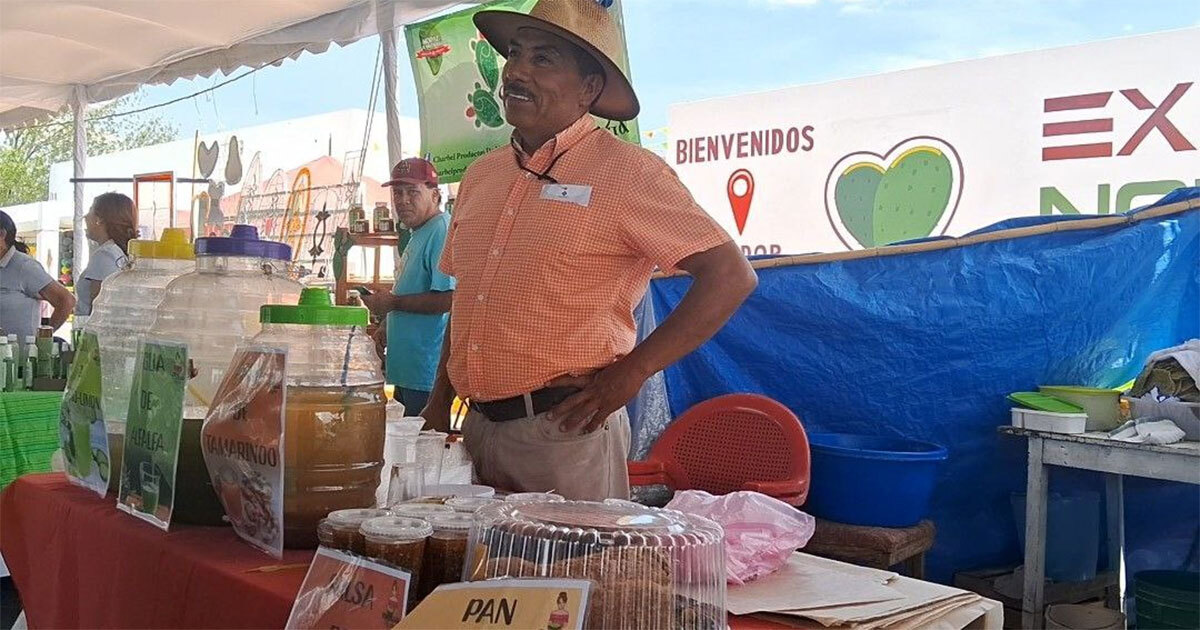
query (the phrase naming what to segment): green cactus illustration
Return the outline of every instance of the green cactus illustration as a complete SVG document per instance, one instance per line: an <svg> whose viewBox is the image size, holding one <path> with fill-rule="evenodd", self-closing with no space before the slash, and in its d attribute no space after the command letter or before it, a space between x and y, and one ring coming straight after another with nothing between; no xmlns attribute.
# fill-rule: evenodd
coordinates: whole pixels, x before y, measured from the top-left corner
<svg viewBox="0 0 1200 630"><path fill-rule="evenodd" d="M498 56L494 48L485 40L478 40L471 44L475 52L475 58L477 67L480 75L488 87L490 91L495 91L498 85L500 72L499 67Z"/></svg>
<svg viewBox="0 0 1200 630"><path fill-rule="evenodd" d="M884 175L875 198L874 226L876 243L886 244L930 235L945 211L950 197L953 180L949 159L937 149L922 147L908 153L892 164Z"/></svg>
<svg viewBox="0 0 1200 630"><path fill-rule="evenodd" d="M480 84L476 82L474 92L467 95L467 101L472 104L467 111L468 117L474 116L476 128L486 126L490 128L496 128L503 125L504 121L500 106L491 91L483 89Z"/></svg>
<svg viewBox="0 0 1200 630"><path fill-rule="evenodd" d="M853 166L845 171L837 180L834 191L836 206L846 228L857 241L865 247L871 247L874 243L873 217L875 196L883 176L883 169L873 164L865 163Z"/></svg>
<svg viewBox="0 0 1200 630"><path fill-rule="evenodd" d="M903 153L884 168L870 160L854 164L837 176L833 193L837 212L850 235L864 247L875 247L931 235L949 208L955 177L950 158L939 149L927 146L917 146Z"/></svg>

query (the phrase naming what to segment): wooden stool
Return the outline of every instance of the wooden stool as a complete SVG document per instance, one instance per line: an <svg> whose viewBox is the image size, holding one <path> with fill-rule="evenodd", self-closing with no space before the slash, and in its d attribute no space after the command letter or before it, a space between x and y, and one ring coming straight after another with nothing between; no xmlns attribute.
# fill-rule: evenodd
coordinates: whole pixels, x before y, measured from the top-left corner
<svg viewBox="0 0 1200 630"><path fill-rule="evenodd" d="M891 528L850 525L818 519L813 537L803 549L806 553L868 567L885 570L903 563L913 578L924 579L924 555L932 546L937 532L934 524L927 520L909 528Z"/></svg>

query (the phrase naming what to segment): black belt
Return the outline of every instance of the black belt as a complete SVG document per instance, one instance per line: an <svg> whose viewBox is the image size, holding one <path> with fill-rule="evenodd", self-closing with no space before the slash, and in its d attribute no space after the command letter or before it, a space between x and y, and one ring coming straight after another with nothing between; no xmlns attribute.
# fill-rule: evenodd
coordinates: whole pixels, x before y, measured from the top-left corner
<svg viewBox="0 0 1200 630"><path fill-rule="evenodd" d="M570 396L581 390L576 388L566 387L548 387L527 394L499 400L486 402L478 402L472 401L470 406L481 413L489 420L493 422L505 422L529 417L547 412ZM527 408L526 397L528 396L530 404Z"/></svg>

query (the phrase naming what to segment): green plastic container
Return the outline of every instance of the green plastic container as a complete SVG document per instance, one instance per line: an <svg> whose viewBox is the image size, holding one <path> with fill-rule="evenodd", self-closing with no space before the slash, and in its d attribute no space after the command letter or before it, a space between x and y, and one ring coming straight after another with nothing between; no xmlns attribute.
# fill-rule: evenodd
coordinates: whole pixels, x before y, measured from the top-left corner
<svg viewBox="0 0 1200 630"><path fill-rule="evenodd" d="M1038 387L1040 392L1068 402L1081 407L1088 415L1086 431L1110 431L1121 425L1119 400L1121 394L1120 390L1073 386L1053 386L1046 385Z"/></svg>
<svg viewBox="0 0 1200 630"><path fill-rule="evenodd" d="M1135 577L1135 596L1137 604L1137 628L1142 629L1172 629L1176 628L1191 629L1200 628L1200 573L1177 571L1147 571L1138 573Z"/></svg>

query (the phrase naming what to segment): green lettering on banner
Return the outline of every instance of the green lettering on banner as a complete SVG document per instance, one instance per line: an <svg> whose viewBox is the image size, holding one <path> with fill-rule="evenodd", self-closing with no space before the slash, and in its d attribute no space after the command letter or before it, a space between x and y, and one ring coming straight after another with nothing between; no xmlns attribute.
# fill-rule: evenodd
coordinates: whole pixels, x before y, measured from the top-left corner
<svg viewBox="0 0 1200 630"><path fill-rule="evenodd" d="M101 406L102 379L98 340L94 333L85 332L80 335L75 359L71 365L60 413L60 444L66 460L68 476L73 483L86 487L104 496L107 490L111 471L108 441Z"/></svg>
<svg viewBox="0 0 1200 630"><path fill-rule="evenodd" d="M503 106L499 97L504 59L478 32L472 20L475 13L486 8L527 12L536 4L536 0L502 0L407 26L405 34L417 92L420 115L421 154L432 160L442 183L459 182L472 161L484 154L509 142L512 129L503 119ZM597 119L597 124L627 141L640 144L640 132L636 120L625 122ZM628 55L625 49L621 1L617 0L608 10L617 22L622 38L620 66L628 72Z"/></svg>
<svg viewBox="0 0 1200 630"><path fill-rule="evenodd" d="M1122 185L1117 192L1115 206L1111 203L1111 184L1098 184L1097 189L1097 198L1095 214L1103 215L1124 213L1139 206L1132 201L1139 197L1160 197L1178 188L1186 186L1182 180L1158 180L1145 182L1133 182ZM1064 215L1090 214L1090 207L1079 208L1056 187L1040 187L1040 215L1052 215L1056 211ZM1196 179L1194 185L1200 188L1200 179ZM1147 200L1139 205L1144 205L1153 200Z"/></svg>
<svg viewBox="0 0 1200 630"><path fill-rule="evenodd" d="M1184 182L1175 180L1158 180L1160 181L1131 183L1121 187L1117 193L1115 213L1122 213L1134 208L1133 199L1142 196L1153 196L1157 198L1174 190L1185 186Z"/></svg>
<svg viewBox="0 0 1200 630"><path fill-rule="evenodd" d="M183 398L187 377L188 354L185 344L145 341L140 344L131 393L118 501L119 509L163 528L168 529L173 511L175 481L182 423Z"/></svg>

